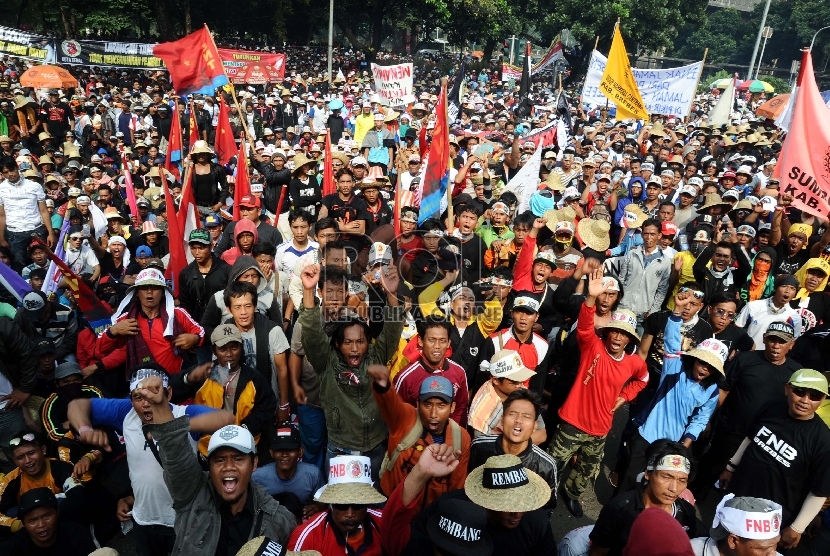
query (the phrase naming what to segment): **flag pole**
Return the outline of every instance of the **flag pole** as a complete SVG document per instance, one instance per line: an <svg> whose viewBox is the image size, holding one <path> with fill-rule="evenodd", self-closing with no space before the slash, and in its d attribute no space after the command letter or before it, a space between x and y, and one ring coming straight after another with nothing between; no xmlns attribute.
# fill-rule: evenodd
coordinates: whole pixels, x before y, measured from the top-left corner
<svg viewBox="0 0 830 556"><path fill-rule="evenodd" d="M452 194L453 186L448 179L447 190L447 199L448 203L447 207L448 213L448 223L447 228L450 235L453 231L454 225L454 218L452 200ZM448 102L447 95L447 83L448 81L446 77L441 77L441 92L444 96L445 101L444 102L445 121L447 121L447 106ZM446 139L448 144L448 136ZM446 131L448 134L448 129Z"/></svg>
<svg viewBox="0 0 830 556"><path fill-rule="evenodd" d="M699 73L698 74L695 87L695 94L697 94L697 89L699 85L702 75L704 69L705 63L708 53L708 46L704 52ZM686 113L686 118L690 117L690 113ZM691 110L691 104L690 106L690 112Z"/></svg>

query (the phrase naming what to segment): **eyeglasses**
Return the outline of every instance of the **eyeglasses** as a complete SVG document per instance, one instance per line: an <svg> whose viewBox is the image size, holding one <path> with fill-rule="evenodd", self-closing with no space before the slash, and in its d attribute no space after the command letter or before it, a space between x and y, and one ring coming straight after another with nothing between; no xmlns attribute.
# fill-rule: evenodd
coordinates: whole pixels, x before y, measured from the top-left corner
<svg viewBox="0 0 830 556"><path fill-rule="evenodd" d="M77 237L71 236L69 239L73 241L81 241L85 238L81 237Z"/></svg>
<svg viewBox="0 0 830 556"><path fill-rule="evenodd" d="M696 299L701 299L705 296L704 292L690 289L692 288L683 287L681 288L680 288L678 293L682 293L691 292Z"/></svg>
<svg viewBox="0 0 830 556"><path fill-rule="evenodd" d="M724 316L731 320L735 318L737 314L737 313L731 311L727 311L723 309L717 309L716 308L715 313L718 317L724 317Z"/></svg>
<svg viewBox="0 0 830 556"><path fill-rule="evenodd" d="M810 389L795 386L791 385L791 389L794 395L798 398L802 398L808 396L811 401L820 401L824 399L825 395L818 391Z"/></svg>
<svg viewBox="0 0 830 556"><path fill-rule="evenodd" d="M346 511L350 509L355 510L360 510L366 507L366 505L354 504L332 504L332 508L339 511Z"/></svg>
<svg viewBox="0 0 830 556"><path fill-rule="evenodd" d="M20 437L12 438L9 442L9 447L15 447L19 445L24 442L33 442L36 438L33 433L27 433Z"/></svg>

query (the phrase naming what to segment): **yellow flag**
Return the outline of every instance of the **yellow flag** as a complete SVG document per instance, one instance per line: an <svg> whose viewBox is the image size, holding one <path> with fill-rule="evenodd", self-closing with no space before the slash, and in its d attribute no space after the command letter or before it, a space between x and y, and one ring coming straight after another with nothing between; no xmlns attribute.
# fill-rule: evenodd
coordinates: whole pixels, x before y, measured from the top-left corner
<svg viewBox="0 0 830 556"><path fill-rule="evenodd" d="M600 84L600 92L617 105L617 120L634 119L648 119L648 114L631 69L621 34L619 30L619 25L616 25L607 63Z"/></svg>

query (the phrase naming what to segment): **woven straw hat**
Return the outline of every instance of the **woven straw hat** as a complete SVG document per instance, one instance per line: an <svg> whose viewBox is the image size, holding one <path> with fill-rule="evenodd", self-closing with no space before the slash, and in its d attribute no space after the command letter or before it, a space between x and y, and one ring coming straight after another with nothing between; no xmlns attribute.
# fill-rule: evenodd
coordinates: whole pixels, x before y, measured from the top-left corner
<svg viewBox="0 0 830 556"><path fill-rule="evenodd" d="M630 229L635 229L641 227L648 217L637 204L632 203L625 207L623 217L619 223L623 228Z"/></svg>
<svg viewBox="0 0 830 556"><path fill-rule="evenodd" d="M561 209L549 210L544 213L544 218L548 219L546 226L553 232L555 232L556 225L560 222L567 221L573 224L576 216L574 209L568 206Z"/></svg>
<svg viewBox="0 0 830 556"><path fill-rule="evenodd" d="M265 536L261 536L252 539L245 543L236 554L236 556L322 556L320 552L312 550L302 551L288 551L284 545Z"/></svg>
<svg viewBox="0 0 830 556"><path fill-rule="evenodd" d="M697 209L699 212L712 207L720 205L724 207L726 210L730 210L732 206L728 203L726 203L722 200L721 196L716 193L710 193L705 196L703 205Z"/></svg>
<svg viewBox="0 0 830 556"><path fill-rule="evenodd" d="M472 502L486 509L505 512L529 512L540 508L548 502L551 496L550 487L542 477L523 466L521 459L514 455L507 454L489 457L485 464L474 469L467 477L464 489L466 494Z"/></svg>
<svg viewBox="0 0 830 556"><path fill-rule="evenodd" d="M638 341L640 340L640 337L636 330L637 320L633 312L626 309L620 309L612 314L611 320L608 323L601 327L601 329L616 329L621 330L627 333Z"/></svg>
<svg viewBox="0 0 830 556"><path fill-rule="evenodd" d="M303 152L298 152L295 156L293 160L294 164L294 170L291 171L293 176L299 169L308 164L314 162L314 160L308 158Z"/></svg>
<svg viewBox="0 0 830 556"><path fill-rule="evenodd" d="M351 504L368 505L381 504L386 501L386 497L379 492L372 486L371 471L371 462L369 458L364 456L350 456L331 457L329 468L329 480L327 484L315 493L314 500L326 504Z"/></svg>
<svg viewBox="0 0 830 556"><path fill-rule="evenodd" d="M723 365L728 356L729 351L724 343L713 338L708 338L689 351L685 352L685 355L698 359L716 369L721 375L725 376Z"/></svg>
<svg viewBox="0 0 830 556"><path fill-rule="evenodd" d="M547 179L542 184L553 191L562 191L565 189L565 185L562 183L560 174L556 172L550 172Z"/></svg>
<svg viewBox="0 0 830 556"><path fill-rule="evenodd" d="M189 155L192 157L198 154L206 154L213 155L213 152L205 141L201 140L197 140L193 145L190 151Z"/></svg>
<svg viewBox="0 0 830 556"><path fill-rule="evenodd" d="M599 252L604 252L610 247L610 224L605 220L597 220L590 218L584 218L578 223L577 230L582 242L588 247Z"/></svg>

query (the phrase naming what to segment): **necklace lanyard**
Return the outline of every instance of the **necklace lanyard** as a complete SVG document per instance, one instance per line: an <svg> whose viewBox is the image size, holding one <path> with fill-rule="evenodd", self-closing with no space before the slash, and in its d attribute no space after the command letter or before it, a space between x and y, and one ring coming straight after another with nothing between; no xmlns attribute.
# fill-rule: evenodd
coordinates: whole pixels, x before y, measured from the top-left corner
<svg viewBox="0 0 830 556"><path fill-rule="evenodd" d="M223 392L227 392L229 386L233 380L237 378L238 375L241 368L239 369L232 373L229 373L227 382L226 383L224 387Z"/></svg>

